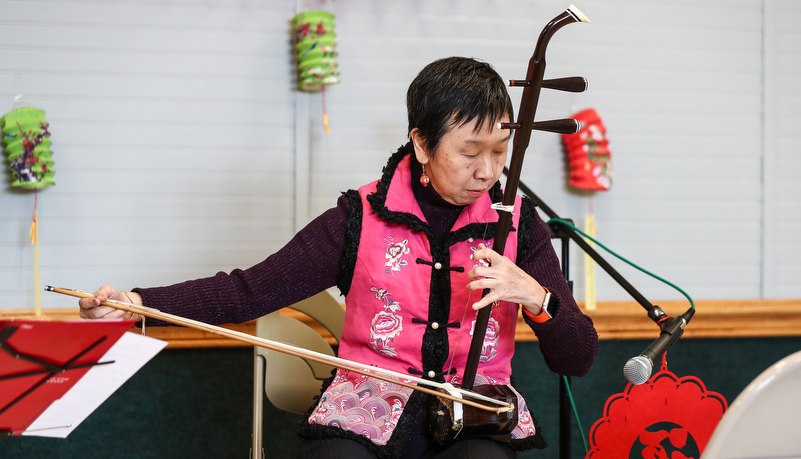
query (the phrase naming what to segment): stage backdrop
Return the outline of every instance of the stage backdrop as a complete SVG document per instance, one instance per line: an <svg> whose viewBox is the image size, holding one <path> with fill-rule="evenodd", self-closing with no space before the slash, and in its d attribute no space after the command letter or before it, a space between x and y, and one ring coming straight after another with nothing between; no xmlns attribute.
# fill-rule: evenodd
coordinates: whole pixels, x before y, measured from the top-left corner
<svg viewBox="0 0 801 459"><path fill-rule="evenodd" d="M254 264L286 242L299 227L334 204L340 192L377 178L389 154L406 141L405 90L416 73L430 60L455 54L490 61L505 78L522 78L541 28L570 3L553 0L368 1L216 0L81 2L58 0L39 2L0 0L0 107L10 112L15 101L46 110L58 159L57 185L38 194L41 279L46 283L90 290L106 282L121 288L166 284ZM576 3L593 22L569 26L555 34L548 49L546 77L587 76L591 89L583 94L543 92L538 119L562 117L591 106L602 115L615 156L613 188L593 198L598 237L620 252L678 284L698 299L800 298L801 246L793 238L800 228L801 163L794 157L799 138L801 5L789 0L634 1L585 0ZM297 12L312 7L335 12L341 82L325 91L331 134L322 132L322 95L296 92L290 20ZM28 237L35 196L12 189L6 173L0 197L0 308L33 308L33 250ZM568 188L566 161L558 135L535 132L521 178L562 216L581 224L588 207L588 194ZM650 299L679 299L672 290L625 270ZM598 300L626 300L626 294L602 273L598 275ZM583 259L575 250L573 266L579 299L583 292ZM65 299L45 294L43 307L66 307Z"/></svg>

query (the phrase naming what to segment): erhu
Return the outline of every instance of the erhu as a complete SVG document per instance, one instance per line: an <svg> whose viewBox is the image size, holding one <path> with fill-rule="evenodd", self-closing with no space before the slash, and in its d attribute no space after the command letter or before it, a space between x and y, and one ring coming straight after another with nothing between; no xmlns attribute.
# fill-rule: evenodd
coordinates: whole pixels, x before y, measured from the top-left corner
<svg viewBox="0 0 801 459"><path fill-rule="evenodd" d="M492 249L503 255L512 220L512 214L525 152L528 147L532 130L571 134L578 132L580 125L576 119L564 119L534 122L540 92L542 88L573 92L583 92L588 86L584 77L573 77L543 80L546 63L545 52L550 39L555 32L568 24L578 22L591 22L575 5L570 5L565 11L550 21L541 32L530 60L525 80L509 80L509 86L524 87L517 122L499 123L500 129L514 129L513 150L502 201L499 211L499 218ZM503 412L493 412L477 410L470 406L463 406L449 398L433 401L430 425L434 436L440 443L447 444L459 439L482 437L503 441L510 441L512 431L517 424L517 409ZM480 355L492 307L485 307L478 312L475 328L463 377L461 388L517 406L517 397L507 386L491 385L474 386ZM483 295L489 294L489 290L484 290Z"/></svg>

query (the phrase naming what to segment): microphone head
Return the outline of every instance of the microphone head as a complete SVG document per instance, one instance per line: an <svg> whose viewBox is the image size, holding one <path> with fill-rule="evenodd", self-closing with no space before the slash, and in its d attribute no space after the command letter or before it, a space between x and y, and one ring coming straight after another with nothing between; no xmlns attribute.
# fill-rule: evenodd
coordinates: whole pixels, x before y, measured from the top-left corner
<svg viewBox="0 0 801 459"><path fill-rule="evenodd" d="M623 372L626 379L636 386L647 382L651 375L653 366L652 361L646 357L641 355L629 359L624 367Z"/></svg>

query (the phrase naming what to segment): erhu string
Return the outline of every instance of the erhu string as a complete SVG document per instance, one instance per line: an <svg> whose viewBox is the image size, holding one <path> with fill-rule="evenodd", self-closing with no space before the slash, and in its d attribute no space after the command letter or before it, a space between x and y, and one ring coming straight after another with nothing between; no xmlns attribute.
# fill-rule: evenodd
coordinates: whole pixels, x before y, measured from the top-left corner
<svg viewBox="0 0 801 459"><path fill-rule="evenodd" d="M465 306L463 309L463 313L461 321L462 325L466 323L467 315L467 311L473 311L472 306L472 298L474 291L471 291L468 295ZM450 353L450 360L447 366L449 368L454 368L453 364L462 335L461 333L458 333L453 348ZM489 232L489 222L486 222L482 236L485 246L491 248L490 240L487 236ZM474 262L475 267L481 262L473 259L473 255L471 253L471 258ZM494 307L497 303L495 303L487 307ZM473 322L471 322L469 327L473 328ZM455 376L451 378L451 383L452 381Z"/></svg>

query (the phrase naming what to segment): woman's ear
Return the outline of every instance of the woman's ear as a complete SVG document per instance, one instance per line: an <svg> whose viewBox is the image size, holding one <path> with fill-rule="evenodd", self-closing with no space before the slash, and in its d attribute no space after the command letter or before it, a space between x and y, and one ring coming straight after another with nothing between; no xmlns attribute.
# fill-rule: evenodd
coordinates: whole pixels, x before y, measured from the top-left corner
<svg viewBox="0 0 801 459"><path fill-rule="evenodd" d="M427 164L430 159L425 145L425 141L422 137L418 128L414 128L410 133L410 137L412 141L415 153L416 159L423 165Z"/></svg>

